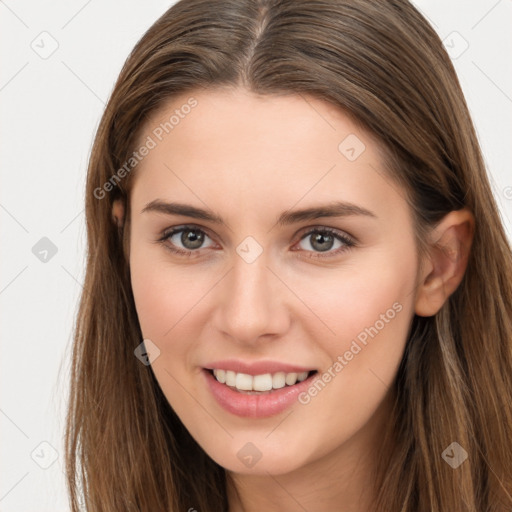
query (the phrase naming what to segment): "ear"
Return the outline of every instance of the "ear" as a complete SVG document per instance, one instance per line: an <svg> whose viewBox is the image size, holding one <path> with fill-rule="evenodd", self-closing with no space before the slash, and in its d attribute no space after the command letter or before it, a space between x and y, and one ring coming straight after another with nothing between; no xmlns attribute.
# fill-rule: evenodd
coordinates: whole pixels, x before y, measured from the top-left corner
<svg viewBox="0 0 512 512"><path fill-rule="evenodd" d="M420 316L426 317L434 315L438 312L451 294L456 290L462 279L467 266L474 230L474 217L468 209L461 209L447 214L436 227L432 230L426 260L421 272L418 288L416 294L415 313Z"/></svg>
<svg viewBox="0 0 512 512"><path fill-rule="evenodd" d="M124 225L124 220L125 208L124 201L121 199L117 199L113 201L112 212L112 217L119 229Z"/></svg>

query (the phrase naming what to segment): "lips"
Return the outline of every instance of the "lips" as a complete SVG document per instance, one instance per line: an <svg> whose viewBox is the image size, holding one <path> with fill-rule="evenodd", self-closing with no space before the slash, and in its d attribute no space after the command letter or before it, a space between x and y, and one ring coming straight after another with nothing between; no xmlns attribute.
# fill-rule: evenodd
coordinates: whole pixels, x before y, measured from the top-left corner
<svg viewBox="0 0 512 512"><path fill-rule="evenodd" d="M311 384L318 372L314 369L277 362L262 362L246 363L239 361L231 360L227 361L218 361L210 364L202 370L208 387L219 405L229 412L238 416L260 418L272 416L281 413L297 401L297 396Z"/></svg>

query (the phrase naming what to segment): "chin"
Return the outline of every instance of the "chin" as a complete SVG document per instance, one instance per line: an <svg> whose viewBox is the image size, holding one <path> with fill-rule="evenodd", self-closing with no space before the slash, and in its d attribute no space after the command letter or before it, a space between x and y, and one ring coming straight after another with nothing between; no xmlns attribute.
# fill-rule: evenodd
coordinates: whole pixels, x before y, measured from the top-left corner
<svg viewBox="0 0 512 512"><path fill-rule="evenodd" d="M263 436L253 436L250 442L251 436L244 435L243 439L233 440L221 451L219 446L211 447L211 450L203 448L208 455L218 464L230 472L247 475L280 475L289 473L299 469L307 464L316 451L312 449L307 452L304 448L304 443L297 440L288 439L288 443L280 442L271 442Z"/></svg>

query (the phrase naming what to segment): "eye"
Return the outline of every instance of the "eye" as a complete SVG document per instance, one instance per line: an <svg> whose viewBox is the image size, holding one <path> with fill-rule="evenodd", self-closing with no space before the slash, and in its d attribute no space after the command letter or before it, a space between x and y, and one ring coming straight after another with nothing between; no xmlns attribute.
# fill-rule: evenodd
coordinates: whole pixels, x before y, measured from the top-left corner
<svg viewBox="0 0 512 512"><path fill-rule="evenodd" d="M189 255L193 252L197 252L200 249L209 247L214 244L205 246L204 244L206 240L211 240L209 236L203 230L193 226L180 226L166 231L158 241L164 243L169 250L176 253Z"/></svg>
<svg viewBox="0 0 512 512"><path fill-rule="evenodd" d="M300 250L310 253L308 257L314 258L335 256L355 245L355 240L348 235L331 228L323 227L317 227L311 229L303 235L301 239L298 243ZM157 242L164 244L167 249L174 253L186 256L192 256L194 252L200 254L200 249L204 249L215 246L213 241L204 230L194 226L180 226L166 230ZM208 239L210 244L204 245Z"/></svg>
<svg viewBox="0 0 512 512"><path fill-rule="evenodd" d="M355 245L355 241L348 235L328 227L312 228L306 233L304 234L299 243L300 249L310 252L317 253L309 257L329 257L340 253ZM320 253L326 253L325 256Z"/></svg>

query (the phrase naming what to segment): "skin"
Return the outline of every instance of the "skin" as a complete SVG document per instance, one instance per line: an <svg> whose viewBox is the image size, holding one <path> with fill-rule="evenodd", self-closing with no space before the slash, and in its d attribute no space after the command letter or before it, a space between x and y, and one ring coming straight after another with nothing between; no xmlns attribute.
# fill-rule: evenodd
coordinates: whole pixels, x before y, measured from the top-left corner
<svg viewBox="0 0 512 512"><path fill-rule="evenodd" d="M141 142L192 95L199 104L155 146L137 167L130 196L130 269L135 302L143 336L158 346L160 353L151 366L165 395L185 426L210 457L227 470L233 479L228 489L230 512L320 510L366 511L372 496L371 478L391 404L390 387L398 369L414 313L425 316L435 314L462 279L471 241L473 220L469 211L450 212L430 235L431 250L422 262L418 258L412 216L403 191L385 172L377 141L334 106L317 99L297 95L260 97L242 89L219 89L190 93L174 99L149 120L139 137ZM296 403L281 414L267 418L240 418L220 408L205 384L201 369L213 360L232 358L248 361L271 360L292 363L326 372L364 329L374 325L395 304L401 309L307 405ZM374 216L353 214L340 217L323 217L283 226L275 223L282 212L326 204L342 200L373 212ZM190 217L143 210L153 200L177 201L210 210L223 219L225 226ZM185 225L199 228L207 235L202 246L189 257L170 252L169 247L184 249L180 233L161 243L157 242L169 228ZM328 227L350 236L356 244L349 248L335 239L327 252L319 251L307 229ZM352 162L337 147L351 133L364 143L366 149ZM235 250L250 235L264 251L250 264ZM236 455L249 442L256 446L262 458L250 469ZM122 203L116 203L112 214L121 223L124 216Z"/></svg>

